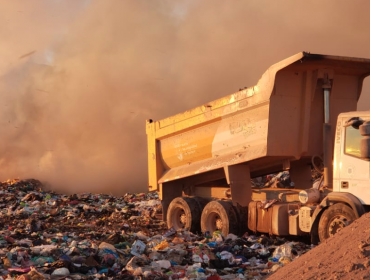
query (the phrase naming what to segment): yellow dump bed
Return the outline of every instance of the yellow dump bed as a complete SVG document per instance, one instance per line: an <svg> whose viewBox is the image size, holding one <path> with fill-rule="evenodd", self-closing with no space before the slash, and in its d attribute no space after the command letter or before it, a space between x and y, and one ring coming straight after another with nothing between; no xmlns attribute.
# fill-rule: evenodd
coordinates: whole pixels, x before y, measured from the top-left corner
<svg viewBox="0 0 370 280"><path fill-rule="evenodd" d="M157 190L159 184L248 161L252 176L256 176L280 169L286 165L306 164L313 154L322 154L322 125L324 117L322 85L326 77L332 82L330 101L330 119L334 124L339 113L356 110L363 80L370 72L370 60L366 59L311 54L302 52L273 65L264 73L256 85L168 118L157 121L148 120L146 126L148 143L149 191Z"/></svg>

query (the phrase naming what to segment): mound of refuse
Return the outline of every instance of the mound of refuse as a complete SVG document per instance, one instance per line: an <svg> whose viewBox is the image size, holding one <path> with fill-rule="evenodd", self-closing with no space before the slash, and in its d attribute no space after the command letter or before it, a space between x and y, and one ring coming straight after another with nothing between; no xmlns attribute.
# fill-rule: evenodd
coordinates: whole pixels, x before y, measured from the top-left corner
<svg viewBox="0 0 370 280"><path fill-rule="evenodd" d="M367 213L342 230L302 256L297 259L293 262L280 269L274 274L267 278L269 280L292 279L358 279L370 279L370 213Z"/></svg>
<svg viewBox="0 0 370 280"><path fill-rule="evenodd" d="M0 256L2 261L0 267L0 276L7 279L132 279L139 277L143 279L206 279L210 280L225 279L262 279L283 266L291 262L311 249L311 245L300 242L289 242L283 238L270 238L266 236L258 236L246 233L242 236L229 235L225 237L219 232L196 235L186 230L167 229L167 224L160 219L162 209L157 193L127 194L121 197L115 197L110 195L85 193L70 195L66 195L44 190L42 184L36 180L9 180L0 184Z"/></svg>

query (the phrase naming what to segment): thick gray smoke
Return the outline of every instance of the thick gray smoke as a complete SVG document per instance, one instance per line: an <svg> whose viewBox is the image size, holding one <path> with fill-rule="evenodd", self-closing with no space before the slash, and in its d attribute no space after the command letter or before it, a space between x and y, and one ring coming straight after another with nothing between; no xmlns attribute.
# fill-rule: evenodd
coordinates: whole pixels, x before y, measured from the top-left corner
<svg viewBox="0 0 370 280"><path fill-rule="evenodd" d="M306 1L304 6L300 1L195 1L143 0L121 1L30 1L12 0L0 4L0 94L1 98L0 123L0 179L34 177L50 184L52 188L66 192L112 192L116 194L146 190L147 178L145 118L160 119L231 93L245 86L252 86L270 65L303 50L318 53L370 58L370 17L366 14L370 5L366 0L353 2L342 0ZM366 81L358 109L370 109L370 82Z"/></svg>

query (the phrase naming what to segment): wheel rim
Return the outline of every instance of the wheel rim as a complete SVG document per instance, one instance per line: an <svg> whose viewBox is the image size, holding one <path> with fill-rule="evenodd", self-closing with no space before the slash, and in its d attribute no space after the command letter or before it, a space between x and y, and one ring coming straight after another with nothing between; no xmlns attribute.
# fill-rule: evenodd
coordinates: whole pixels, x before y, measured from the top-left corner
<svg viewBox="0 0 370 280"><path fill-rule="evenodd" d="M337 216L329 223L328 230L329 236L332 236L341 230L349 224L349 222L347 218L343 216Z"/></svg>
<svg viewBox="0 0 370 280"><path fill-rule="evenodd" d="M208 218L207 223L207 230L208 228L210 232L213 232L218 230L222 230L223 224L223 222L219 215L216 213L211 213Z"/></svg>
<svg viewBox="0 0 370 280"><path fill-rule="evenodd" d="M179 208L178 207L175 211L175 212L172 219L172 223L174 228L177 229L185 228L186 226L187 216L184 210L185 209Z"/></svg>

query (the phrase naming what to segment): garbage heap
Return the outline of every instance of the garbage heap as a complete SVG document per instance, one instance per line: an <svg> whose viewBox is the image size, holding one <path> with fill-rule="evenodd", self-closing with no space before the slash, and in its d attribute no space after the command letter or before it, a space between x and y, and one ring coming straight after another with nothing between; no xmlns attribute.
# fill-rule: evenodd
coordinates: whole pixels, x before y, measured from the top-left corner
<svg viewBox="0 0 370 280"><path fill-rule="evenodd" d="M289 171L282 171L282 172L271 174L264 176L258 177L251 179L252 187L255 188L259 189L264 188L295 188L295 183L291 180ZM317 189L318 185L316 187L315 184L317 184L322 185L323 181L323 170L312 168L311 171L311 179L313 187Z"/></svg>
<svg viewBox="0 0 370 280"><path fill-rule="evenodd" d="M0 269L0 275L5 279L149 279L262 279L307 251L312 247L302 242L289 242L281 238L270 238L266 236L257 236L246 233L240 237L230 234L225 237L219 232L196 235L185 230L177 231L167 228L166 223L157 217L161 215L161 205L156 193L127 194L121 197L115 197L111 195L84 193L70 196L43 190L41 182L33 180L9 180L0 184L0 255L2 262Z"/></svg>

